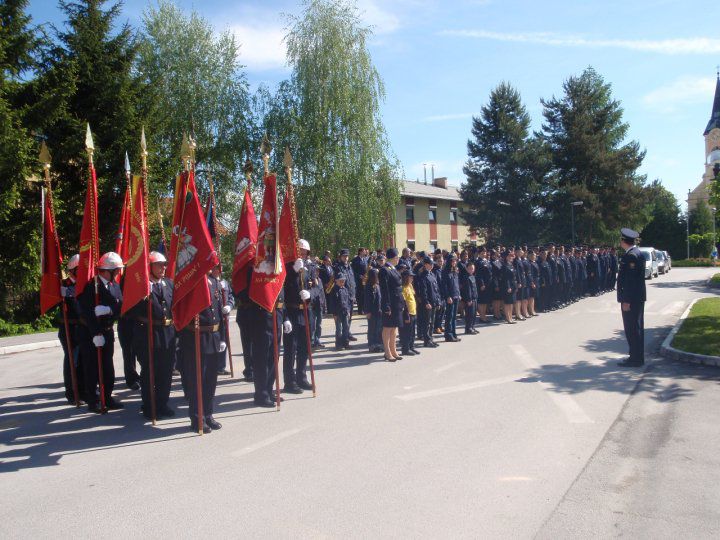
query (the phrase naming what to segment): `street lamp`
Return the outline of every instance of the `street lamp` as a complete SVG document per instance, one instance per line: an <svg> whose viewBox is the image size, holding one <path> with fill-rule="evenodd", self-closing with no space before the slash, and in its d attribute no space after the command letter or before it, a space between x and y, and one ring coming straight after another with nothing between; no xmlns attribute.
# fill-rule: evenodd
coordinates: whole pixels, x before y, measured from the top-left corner
<svg viewBox="0 0 720 540"><path fill-rule="evenodd" d="M575 245L575 230L574 209L576 207L583 206L583 201L577 201L569 203L571 204L571 209L572 231L572 242L573 248Z"/></svg>

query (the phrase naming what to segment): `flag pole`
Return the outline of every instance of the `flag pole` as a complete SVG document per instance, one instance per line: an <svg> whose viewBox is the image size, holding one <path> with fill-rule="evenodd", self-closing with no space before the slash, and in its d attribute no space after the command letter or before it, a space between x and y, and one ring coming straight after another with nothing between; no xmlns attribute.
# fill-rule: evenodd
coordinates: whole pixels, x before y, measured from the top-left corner
<svg viewBox="0 0 720 540"><path fill-rule="evenodd" d="M204 417L202 383L201 358L200 339L199 315L195 315L194 320L195 369L196 373L197 426L199 435L203 436ZM189 179L189 175L194 170L194 157L195 141L189 137L185 137L181 151L183 161L186 173L186 183ZM183 225L183 215L181 215L180 225ZM179 250L180 241L177 241L177 249ZM183 202L183 214L185 206Z"/></svg>
<svg viewBox="0 0 720 540"><path fill-rule="evenodd" d="M272 311L273 339L273 343L276 395L276 410L279 411L281 401L279 375L279 353L277 329L277 303L276 301ZM280 252L278 239L279 227L279 211L277 203L277 191L276 189L275 212L275 262L274 267L276 275L279 271L279 264L282 264L282 258ZM270 176L269 169L269 160L272 147L266 132L262 141L261 148L262 158L264 166L264 177Z"/></svg>
<svg viewBox="0 0 720 540"><path fill-rule="evenodd" d="M152 288L151 286L147 299L147 331L148 353L148 366L150 391L151 411L151 422L154 427L157 422L157 416L156 393L154 359L154 335L152 309ZM141 134L141 142L142 176L143 185L141 188L145 197L145 202L143 209L144 215L140 217L145 220L145 236L144 240L149 250L149 225L147 221L148 189L147 185L148 181L147 154L148 155L144 129L143 126Z"/></svg>
<svg viewBox="0 0 720 540"><path fill-rule="evenodd" d="M71 375L71 382L75 405L78 409L80 405L78 383L77 373L68 318L68 311L66 299L63 296L62 305L62 311L63 321ZM43 166L47 201L52 219L54 225L55 219L50 175L51 159L50 154L44 141L41 144L39 159Z"/></svg>
<svg viewBox="0 0 720 540"><path fill-rule="evenodd" d="M94 197L91 197L92 260L91 262L95 271L94 282L95 306L99 306L99 289L97 269L99 246L99 239L97 233L98 216ZM102 347L96 347L98 367L98 380L100 392L101 410L103 414L107 413L104 381L103 358L103 354ZM85 143L88 156L89 171L91 179L94 171L93 155L94 151L94 144L89 124L87 124L86 139Z"/></svg>
<svg viewBox="0 0 720 540"><path fill-rule="evenodd" d="M291 213L291 221L293 228L293 240L296 246L299 238L299 233L297 229L297 218L295 214L296 209L294 203L294 199L292 181L293 160L288 147L285 148L284 164L286 171L287 186L286 193L286 201L288 196L290 197L291 206L289 209ZM308 305L307 301L301 299L303 307L303 311L305 326L306 347L310 369L312 389L314 398L317 396L315 378L310 331ZM304 288L306 270L304 264L300 271L300 282L301 288Z"/></svg>

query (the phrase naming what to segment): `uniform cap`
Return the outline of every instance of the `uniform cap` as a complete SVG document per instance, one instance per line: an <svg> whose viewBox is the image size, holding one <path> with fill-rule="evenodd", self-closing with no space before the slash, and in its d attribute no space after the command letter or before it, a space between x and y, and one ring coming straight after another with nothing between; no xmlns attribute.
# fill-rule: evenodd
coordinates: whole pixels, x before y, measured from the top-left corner
<svg viewBox="0 0 720 540"><path fill-rule="evenodd" d="M341 272L342 273L338 273L335 277L335 280L336 282L341 280L345 282L346 278L345 274Z"/></svg>
<svg viewBox="0 0 720 540"><path fill-rule="evenodd" d="M72 270L78 267L79 263L79 254L74 254L69 260L67 266L67 271Z"/></svg>
<svg viewBox="0 0 720 540"><path fill-rule="evenodd" d="M101 270L113 270L122 268L124 265L122 259L118 253L112 252L107 252L100 258L97 264L97 268Z"/></svg>
<svg viewBox="0 0 720 540"><path fill-rule="evenodd" d="M149 262L150 264L159 263L167 263L167 260L165 256L161 253L156 251L152 251L149 255Z"/></svg>
<svg viewBox="0 0 720 540"><path fill-rule="evenodd" d="M391 247L387 249L386 254L388 259L392 259L398 256L398 251L395 247Z"/></svg>
<svg viewBox="0 0 720 540"><path fill-rule="evenodd" d="M434 262L430 257L426 256L423 259L423 264L434 264Z"/></svg>
<svg viewBox="0 0 720 540"><path fill-rule="evenodd" d="M639 238L639 233L631 229L627 228L623 228L620 232L621 232L621 238L625 241L632 244Z"/></svg>
<svg viewBox="0 0 720 540"><path fill-rule="evenodd" d="M344 248L340 250L340 256L349 256L349 249L345 248Z"/></svg>
<svg viewBox="0 0 720 540"><path fill-rule="evenodd" d="M411 276L415 276L415 275L411 270L407 269L405 270L403 270L401 274L402 277Z"/></svg>
<svg viewBox="0 0 720 540"><path fill-rule="evenodd" d="M305 250L310 251L310 245L308 241L304 239L300 239L298 242L298 247Z"/></svg>

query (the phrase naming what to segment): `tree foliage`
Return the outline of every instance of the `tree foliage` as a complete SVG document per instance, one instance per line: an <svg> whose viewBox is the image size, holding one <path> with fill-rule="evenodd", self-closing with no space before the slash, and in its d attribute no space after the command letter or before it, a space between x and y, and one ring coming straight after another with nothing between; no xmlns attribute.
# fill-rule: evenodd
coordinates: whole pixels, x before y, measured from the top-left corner
<svg viewBox="0 0 720 540"><path fill-rule="evenodd" d="M643 245L653 246L658 249L665 250L677 258L684 258L686 254L686 223L684 217L681 213L680 206L675 196L661 184L659 180L655 180L647 187L646 198L648 202L647 211L650 216L650 220L640 233Z"/></svg>
<svg viewBox="0 0 720 540"><path fill-rule="evenodd" d="M298 185L296 192L301 233L318 247L326 248L363 245L381 245L392 230L394 212L399 196L399 185L380 113L380 104L384 96L384 87L366 46L371 30L361 22L355 2L348 0L307 0L301 17L291 17L287 40L288 62L292 69L291 79L279 88L267 123L271 129L280 130L276 143L279 150L287 143L292 148Z"/></svg>

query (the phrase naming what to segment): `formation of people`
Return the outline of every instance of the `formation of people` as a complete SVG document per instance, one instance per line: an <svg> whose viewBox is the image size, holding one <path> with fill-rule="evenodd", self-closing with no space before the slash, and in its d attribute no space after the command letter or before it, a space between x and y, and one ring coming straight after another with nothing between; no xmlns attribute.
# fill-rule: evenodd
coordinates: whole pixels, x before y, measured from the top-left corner
<svg viewBox="0 0 720 540"><path fill-rule="evenodd" d="M276 392L275 358L282 349L282 393L297 394L314 390L314 378L307 365L312 352L326 347L321 343L323 318L330 314L335 324L335 349L347 350L355 340L353 321L360 317L367 318L367 345L371 353L382 353L388 362L420 354L418 347L435 348L440 335L447 342L459 342L457 319L463 319L465 335L478 334L477 325L498 321L511 324L560 308L589 295L598 295L614 288L619 264L614 249L557 246L553 244L539 247L476 246L457 253L437 250L433 253L360 248L351 261L349 249L342 249L335 258L328 251L321 257L312 256L308 241L299 240L299 259L288 265L284 285L271 312L251 300L246 289L234 296L218 265L206 275L212 303L199 313L199 344L195 341L194 324L177 331L172 321L173 282L164 275L168 262L161 252L149 253L150 295L120 317L122 301L121 273L125 264L116 252L105 253L97 263L98 288L88 287L77 297L74 292L79 255L70 257L62 290L73 349L69 350L63 321L59 321L59 335L64 351L64 376L67 401L75 404L70 362L76 370L79 394L91 413L124 408L113 394L116 380L113 360L116 322L121 346L126 385L132 390L141 390L141 413L148 419L173 417L177 412L169 405L173 374L179 374L192 430L207 433L222 427L213 414L218 375L227 374L230 312L235 308L243 348L243 378L254 384L254 405L272 408L282 399ZM148 368L150 333L152 341L153 381ZM198 378L195 354L199 348L201 372ZM198 383L202 390L202 409L198 407ZM247 269L249 283L254 268L250 264Z"/></svg>

